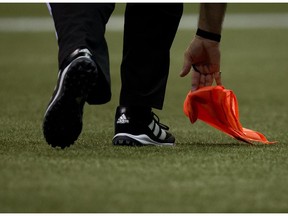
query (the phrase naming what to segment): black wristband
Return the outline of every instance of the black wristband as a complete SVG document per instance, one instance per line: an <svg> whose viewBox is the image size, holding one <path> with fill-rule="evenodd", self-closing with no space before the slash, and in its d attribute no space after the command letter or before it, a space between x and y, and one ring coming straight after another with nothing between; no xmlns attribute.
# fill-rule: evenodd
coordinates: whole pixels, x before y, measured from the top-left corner
<svg viewBox="0 0 288 216"><path fill-rule="evenodd" d="M203 30L202 30L198 28L196 34L197 35L206 39L213 40L213 41L220 42L221 38L221 35L219 34L213 33Z"/></svg>

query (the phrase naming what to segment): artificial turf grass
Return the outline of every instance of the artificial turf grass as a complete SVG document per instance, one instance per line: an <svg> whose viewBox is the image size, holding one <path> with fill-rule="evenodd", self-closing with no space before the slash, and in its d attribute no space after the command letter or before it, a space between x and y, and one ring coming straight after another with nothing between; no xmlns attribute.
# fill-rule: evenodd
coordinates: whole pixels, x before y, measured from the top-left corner
<svg viewBox="0 0 288 216"><path fill-rule="evenodd" d="M7 148L1 152L2 166L2 174L3 208L3 212L286 212L285 197L287 174L286 163L287 147L281 143L271 146L260 145L252 146L236 142L201 124L187 132L187 130L176 130L175 134L178 138L177 146L172 148L146 148L112 147L110 139L113 132L109 127L107 134L91 129L91 122L86 118L89 130L84 130L78 142L73 146L64 150L53 149L40 139L41 131L37 126L32 124L28 126L35 134L24 140L13 138L13 142L5 140L1 145ZM20 123L11 136L15 137L22 128ZM87 115L94 113L93 109L87 109ZM195 130L200 138L192 135ZM14 196L18 191L22 191L20 195ZM265 200L270 203L264 205Z"/></svg>
<svg viewBox="0 0 288 216"><path fill-rule="evenodd" d="M57 72L55 39L53 33L1 34L0 39L4 41L3 46L12 44L10 48L0 51L1 61L0 148L1 158L0 168L1 172L0 183L0 212L287 212L287 146L286 128L287 122L286 80L285 61L286 49L277 41L285 41L287 30L275 30L276 40L270 40L269 30L225 30L226 39L222 43L223 75L224 84L235 91L239 101L240 119L244 126L262 132L270 139L280 141L275 145L258 145L252 146L241 143L200 122L192 125L184 115L182 109L183 102L190 85L189 77L182 79L178 78L178 72L182 65L183 51L190 38L190 32L179 31L171 52L171 66L164 111L156 111L163 123L169 125L177 140L177 146L170 148L133 148L112 146L114 113L117 105L120 86L118 71L121 59L121 33L111 33L107 35L110 46L113 98L109 104L102 106L85 106L83 133L75 145L64 150L54 149L46 144L42 135L41 126L44 112L56 82ZM243 34L254 36L239 41L236 46L233 39ZM17 60L17 64L12 64L11 55ZM30 51L23 55L24 50ZM278 72L271 73L272 69Z"/></svg>
<svg viewBox="0 0 288 216"><path fill-rule="evenodd" d="M88 139L91 135L84 133L82 138L73 146L66 150L53 149L41 142L42 146L34 148L32 143L20 142L26 147L17 152L17 145L11 146L9 151L2 152L2 172L1 183L2 187L1 208L3 212L285 212L287 208L285 203L287 174L287 164L286 160L287 150L283 144L270 146L259 145L253 146L238 143L222 144L217 144L210 142L210 144L200 143L179 144L175 147L169 148L145 147L141 148L119 147L113 147L110 143L93 141Z"/></svg>

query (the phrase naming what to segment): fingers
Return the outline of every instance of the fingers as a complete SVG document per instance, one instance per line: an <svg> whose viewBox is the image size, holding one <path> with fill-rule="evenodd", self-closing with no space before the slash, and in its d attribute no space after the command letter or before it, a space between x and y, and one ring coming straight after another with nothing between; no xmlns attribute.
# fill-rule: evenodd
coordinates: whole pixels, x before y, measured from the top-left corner
<svg viewBox="0 0 288 216"><path fill-rule="evenodd" d="M198 72L194 72L196 71L192 72L192 86L191 90L194 91L198 89L199 88L207 86L211 86L213 84L214 76L213 74L207 74L209 75L202 74Z"/></svg>
<svg viewBox="0 0 288 216"><path fill-rule="evenodd" d="M212 73L208 71L207 72L207 68L199 66L200 67L193 66L192 73L192 86L191 90L194 91L202 87L209 86L211 86L212 85L214 80L215 80L217 85L222 85L221 78L221 72ZM200 70L203 71L205 72L200 72Z"/></svg>
<svg viewBox="0 0 288 216"><path fill-rule="evenodd" d="M205 77L205 86L211 86L213 83L214 77L214 73L212 74L207 74Z"/></svg>
<svg viewBox="0 0 288 216"><path fill-rule="evenodd" d="M191 90L193 91L197 90L200 86L201 80L201 73L198 72L194 70L192 72L192 86Z"/></svg>

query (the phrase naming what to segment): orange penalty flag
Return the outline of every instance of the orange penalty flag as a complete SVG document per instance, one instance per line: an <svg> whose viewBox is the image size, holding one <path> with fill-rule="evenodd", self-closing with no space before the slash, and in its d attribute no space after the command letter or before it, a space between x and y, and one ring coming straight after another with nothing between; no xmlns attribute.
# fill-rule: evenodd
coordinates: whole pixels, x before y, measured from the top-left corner
<svg viewBox="0 0 288 216"><path fill-rule="evenodd" d="M210 86L208 87L203 87L195 91L190 91L187 96L184 102L184 111L185 115L189 118L192 124L194 123L199 119L234 138L238 140L246 142L251 144L251 142L260 142L266 144L271 144L276 143L268 141L264 135L259 132L244 128L242 126L239 119L239 114L237 98L236 97L232 90L225 89L223 86Z"/></svg>

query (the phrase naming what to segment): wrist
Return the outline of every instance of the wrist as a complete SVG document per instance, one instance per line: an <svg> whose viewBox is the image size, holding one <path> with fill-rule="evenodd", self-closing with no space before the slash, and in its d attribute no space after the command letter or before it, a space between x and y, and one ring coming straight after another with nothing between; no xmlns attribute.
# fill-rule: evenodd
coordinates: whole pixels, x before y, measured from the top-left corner
<svg viewBox="0 0 288 216"><path fill-rule="evenodd" d="M196 35L201 37L207 39L218 42L222 41L221 40L221 34L218 34L206 31L199 28L198 27L196 34Z"/></svg>

